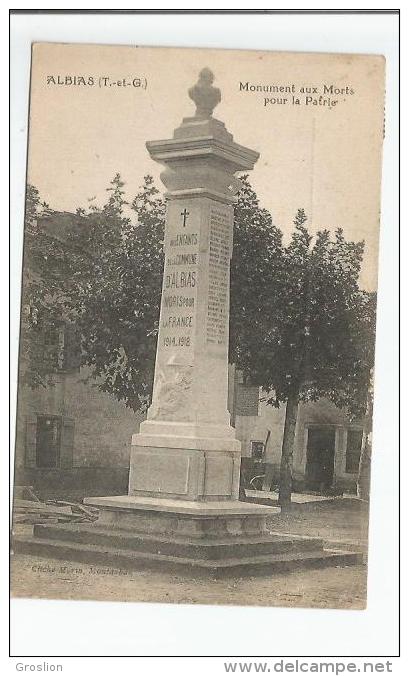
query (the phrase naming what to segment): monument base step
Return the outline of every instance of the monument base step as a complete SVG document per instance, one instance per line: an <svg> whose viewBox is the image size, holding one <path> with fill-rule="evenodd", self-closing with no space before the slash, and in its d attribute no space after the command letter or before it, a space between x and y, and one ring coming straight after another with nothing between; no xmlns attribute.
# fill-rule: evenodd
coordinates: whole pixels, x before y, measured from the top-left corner
<svg viewBox="0 0 409 676"><path fill-rule="evenodd" d="M239 575L285 571L303 567L318 567L330 565L351 565L362 562L362 553L341 550L337 547L324 549L322 539L269 532L266 525L268 518L276 515L279 509L235 501L209 502L179 501L155 497L117 496L113 497L89 498L84 501L100 508L98 521L91 524L35 524L33 536L19 536L14 539L15 551L47 557L126 569L140 569L144 567L179 571L183 574Z"/></svg>
<svg viewBox="0 0 409 676"><path fill-rule="evenodd" d="M200 541L196 538L169 538L100 528L95 525L66 524L58 526L36 526L32 537L16 536L13 543L15 552L90 564L137 570L145 568L178 572L183 574L240 575L290 571L298 568L354 565L362 562L362 554L356 552L323 549L321 540L308 538L271 536L218 538Z"/></svg>
<svg viewBox="0 0 409 676"><path fill-rule="evenodd" d="M99 508L99 517L96 526L110 530L134 533L141 533L167 537L173 540L180 538L194 538L201 540L218 539L237 537L266 536L266 519L280 513L280 509L241 502L237 500L213 501L191 501L170 499L161 497L143 497L126 495L92 498L84 498L84 504Z"/></svg>
<svg viewBox="0 0 409 676"><path fill-rule="evenodd" d="M34 536L42 539L89 544L134 552L140 552L194 559L199 559L219 561L231 558L238 558L259 555L298 553L305 551L315 551L323 549L323 541L318 538L304 538L297 536L260 534L256 536L248 536L212 537L206 538L166 536L115 530L93 524L62 524L58 525L38 525L34 527Z"/></svg>

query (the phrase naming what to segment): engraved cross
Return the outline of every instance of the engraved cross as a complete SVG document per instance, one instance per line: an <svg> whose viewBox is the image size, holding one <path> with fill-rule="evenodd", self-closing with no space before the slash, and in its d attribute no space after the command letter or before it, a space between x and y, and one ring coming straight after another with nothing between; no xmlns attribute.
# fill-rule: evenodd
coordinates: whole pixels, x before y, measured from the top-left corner
<svg viewBox="0 0 409 676"><path fill-rule="evenodd" d="M190 212L187 211L185 207L183 211L180 215L183 217L183 227L187 226L186 225L186 223L187 217L188 217Z"/></svg>

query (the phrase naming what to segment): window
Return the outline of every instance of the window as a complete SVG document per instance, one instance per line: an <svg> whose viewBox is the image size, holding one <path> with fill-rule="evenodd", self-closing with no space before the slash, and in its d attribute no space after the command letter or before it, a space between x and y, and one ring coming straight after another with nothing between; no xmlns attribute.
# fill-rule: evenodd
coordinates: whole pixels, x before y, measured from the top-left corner
<svg viewBox="0 0 409 676"><path fill-rule="evenodd" d="M47 361L50 367L54 370L59 370L61 363L61 332L58 327L49 324L43 331L40 339L42 343L43 355L43 359Z"/></svg>
<svg viewBox="0 0 409 676"><path fill-rule="evenodd" d="M264 443L260 441L251 441L251 457L259 460L263 459L264 455Z"/></svg>
<svg viewBox="0 0 409 676"><path fill-rule="evenodd" d="M74 420L66 417L60 416L41 414L30 416L26 419L25 454L25 467L35 469L67 469L73 467L74 439Z"/></svg>
<svg viewBox="0 0 409 676"><path fill-rule="evenodd" d="M47 326L39 332L38 338L39 342L38 349L41 350L43 360L48 362L51 370L68 372L79 370L81 360L80 347L80 338L77 330L75 326L71 324L60 324Z"/></svg>
<svg viewBox="0 0 409 676"><path fill-rule="evenodd" d="M235 410L237 416L258 416L260 394L259 387L241 384L237 384Z"/></svg>
<svg viewBox="0 0 409 676"><path fill-rule="evenodd" d="M61 426L62 424L61 417L53 416L38 416L37 421L36 444L36 466L40 468L57 468L60 463L61 437Z"/></svg>
<svg viewBox="0 0 409 676"><path fill-rule="evenodd" d="M80 338L77 330L75 326L71 324L66 324L63 330L62 349L62 363L60 367L65 371L78 371L80 366L81 359L80 350Z"/></svg>
<svg viewBox="0 0 409 676"><path fill-rule="evenodd" d="M362 439L363 430L348 430L347 435L346 462L346 473L357 473L359 469L359 465L361 449Z"/></svg>

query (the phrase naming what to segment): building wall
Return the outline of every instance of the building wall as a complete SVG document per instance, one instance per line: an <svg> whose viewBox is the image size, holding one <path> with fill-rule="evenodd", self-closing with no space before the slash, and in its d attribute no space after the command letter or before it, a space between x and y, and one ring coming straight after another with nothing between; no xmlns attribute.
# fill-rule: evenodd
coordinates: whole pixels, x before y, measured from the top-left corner
<svg viewBox="0 0 409 676"><path fill-rule="evenodd" d="M329 427L335 429L334 483L337 487L344 489L355 490L357 472L346 472L346 455L348 430L362 430L362 422L351 423L346 414L325 398L315 402L300 404L295 433L293 464L293 478L302 488L305 481L307 456L308 430L314 427ZM251 405L242 392L236 400L235 423L237 438L242 442L242 456L248 458L252 456L252 442L264 442L268 439L264 454L264 461L272 466L274 479L278 481L285 416L285 404L278 409L266 404L263 400L263 394L261 391L257 393L258 415L247 415L248 411L252 412ZM254 388L248 388L247 397L254 396ZM238 405L239 400L245 402L244 408ZM245 389L245 385L239 383L238 388Z"/></svg>
<svg viewBox="0 0 409 676"><path fill-rule="evenodd" d="M135 413L110 395L99 390L94 381L86 382L89 370L83 367L80 372L62 373L54 375L54 386L33 390L23 387L19 393L17 421L15 466L16 474L16 483L40 486L71 491L77 488L86 494L102 494L101 490L116 492L127 491L131 436L138 431L143 416ZM70 434L63 436L61 447L61 466L55 469L40 469L36 467L35 454L37 415L61 416L63 427Z"/></svg>
<svg viewBox="0 0 409 676"><path fill-rule="evenodd" d="M144 416L135 413L108 394L100 391L93 380L86 382L90 374L86 367L79 372L61 373L54 375L54 386L32 390L24 387L19 394L16 446L16 483L33 486L49 495L96 495L126 493L127 489L131 436L138 431ZM242 445L242 456L249 459L252 455L252 442L266 443L263 461L272 467L274 476L278 480L285 415L285 404L278 409L264 403L262 392L257 388L245 385L242 381L240 374L230 369L229 405L236 434ZM335 428L335 450L334 469L335 483L342 487L354 489L357 474L346 472L346 450L348 429L361 429L359 424L351 425L346 415L330 402L323 399L314 403L300 404L296 427L294 453L294 479L302 486L305 479L308 431L312 426L329 426ZM60 466L55 469L41 469L36 466L36 435L37 415L61 416L64 430Z"/></svg>

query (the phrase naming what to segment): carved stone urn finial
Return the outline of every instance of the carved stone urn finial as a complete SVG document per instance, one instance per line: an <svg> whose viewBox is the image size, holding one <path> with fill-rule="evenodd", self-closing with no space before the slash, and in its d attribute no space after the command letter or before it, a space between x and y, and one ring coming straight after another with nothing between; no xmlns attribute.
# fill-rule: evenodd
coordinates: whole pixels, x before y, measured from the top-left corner
<svg viewBox="0 0 409 676"><path fill-rule="evenodd" d="M194 86L189 89L189 97L193 100L196 105L195 117L199 119L207 119L212 117L213 110L221 100L221 94L220 89L212 85L214 78L213 72L207 67L200 70L198 81Z"/></svg>

